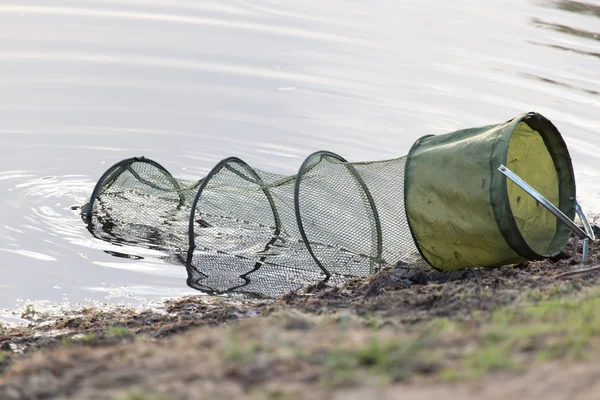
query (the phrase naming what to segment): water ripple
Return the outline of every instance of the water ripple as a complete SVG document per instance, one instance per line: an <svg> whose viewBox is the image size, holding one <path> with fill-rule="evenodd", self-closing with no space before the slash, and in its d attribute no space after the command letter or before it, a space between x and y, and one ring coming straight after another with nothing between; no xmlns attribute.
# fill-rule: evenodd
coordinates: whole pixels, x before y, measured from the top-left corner
<svg viewBox="0 0 600 400"><path fill-rule="evenodd" d="M178 15L174 14L154 13L135 11L123 11L102 9L82 8L37 6L6 5L1 5L0 13L22 13L100 18L107 18L120 19L180 24L188 24L244 30L274 35L289 36L298 38L348 44L369 47L378 47L375 43L362 39L341 35L286 26L277 26L237 20Z"/></svg>
<svg viewBox="0 0 600 400"><path fill-rule="evenodd" d="M252 66L236 65L214 62L151 56L134 56L122 54L115 55L68 52L60 52L17 52L0 54L0 60L7 62L25 62L30 61L96 63L150 67L181 69L240 75L257 78L282 80L315 85L337 87L346 89L351 88L354 84L348 81L306 74Z"/></svg>

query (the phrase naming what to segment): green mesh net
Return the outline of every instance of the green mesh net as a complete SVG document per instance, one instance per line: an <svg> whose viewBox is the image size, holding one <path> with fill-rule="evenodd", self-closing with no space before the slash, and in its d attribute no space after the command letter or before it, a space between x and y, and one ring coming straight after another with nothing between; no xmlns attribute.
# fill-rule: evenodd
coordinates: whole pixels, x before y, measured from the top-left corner
<svg viewBox="0 0 600 400"><path fill-rule="evenodd" d="M248 279L267 285L269 278L276 279L281 288L281 273L290 284L288 289L297 288L299 283L331 276L342 277L366 276L386 267L400 263L426 267L411 236L406 219L402 198L405 158L369 163L349 163L333 153L319 152L308 157L297 175L285 176L254 169L239 159L230 157L220 163L201 181L193 182L176 179L156 162L143 158L134 158L120 162L108 170L100 180L92 196L95 200L84 207L84 214L89 215L90 229L95 236L116 243L130 243L170 251L180 263L188 265L192 285L208 291L235 287L235 281L248 289ZM211 275L225 282L221 285L211 281Z"/></svg>

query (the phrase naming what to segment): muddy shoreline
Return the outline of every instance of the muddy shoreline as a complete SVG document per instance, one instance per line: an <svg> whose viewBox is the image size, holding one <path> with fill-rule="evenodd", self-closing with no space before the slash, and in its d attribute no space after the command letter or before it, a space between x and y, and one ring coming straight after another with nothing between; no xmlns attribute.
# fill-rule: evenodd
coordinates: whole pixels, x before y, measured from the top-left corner
<svg viewBox="0 0 600 400"><path fill-rule="evenodd" d="M581 267L579 257L569 248L551 260L502 267L448 272L424 272L402 265L369 278L352 280L336 287L321 283L300 291L290 292L277 300L244 300L221 297L197 296L168 301L161 311L137 311L118 308L105 311L89 308L56 317L33 316L29 326L0 328L0 399L66 398L71 399L193 399L197 389L202 387L208 398L305 398L307 393L323 398L374 390L393 395L396 385L411 393L424 380L432 384L422 387L420 395L425 396L440 385L451 385L456 388L477 384L477 377L527 376L543 357L547 367L558 360L589 362L587 350L594 348L600 329L594 322L580 328L590 332L582 339L577 331L554 330L550 315L561 312L564 302L580 302L583 309L600 297L598 272L555 280L556 275ZM593 242L589 266L600 263L600 246ZM534 307L547 307L540 317ZM533 332L514 336L520 330Z"/></svg>

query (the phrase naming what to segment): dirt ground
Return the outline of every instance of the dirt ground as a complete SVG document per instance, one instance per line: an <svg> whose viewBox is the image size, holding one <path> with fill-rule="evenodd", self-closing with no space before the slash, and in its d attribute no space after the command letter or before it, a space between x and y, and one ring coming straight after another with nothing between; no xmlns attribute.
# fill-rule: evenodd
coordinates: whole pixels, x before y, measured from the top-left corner
<svg viewBox="0 0 600 400"><path fill-rule="evenodd" d="M108 399L115 400L210 399L245 398L249 399L370 398L436 399L441 397L463 399L504 399L518 396L529 399L595 399L600 397L600 331L600 275L595 272L556 279L557 275L583 267L569 248L552 260L496 268L474 269L448 273L416 271L407 266L386 270L370 278L351 280L340 286L317 285L270 300L247 300L202 296L185 298L166 303L164 310L139 312L125 309L75 311L57 318L46 317L30 309L23 310L23 317L32 319L27 327L0 328L0 399ZM593 243L587 268L600 263L600 244Z"/></svg>

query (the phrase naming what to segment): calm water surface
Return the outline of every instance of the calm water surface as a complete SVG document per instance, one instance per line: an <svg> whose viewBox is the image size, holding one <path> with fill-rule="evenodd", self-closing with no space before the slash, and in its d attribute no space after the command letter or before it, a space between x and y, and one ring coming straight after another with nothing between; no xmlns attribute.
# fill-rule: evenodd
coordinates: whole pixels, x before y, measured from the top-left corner
<svg viewBox="0 0 600 400"><path fill-rule="evenodd" d="M99 303L140 304L192 292L185 284L185 269L162 262L158 251L118 247L93 239L71 207L84 203L98 177L114 162L141 154L159 161L176 176L195 180L205 175L219 159L234 155L259 168L285 174L295 173L305 156L319 149L331 150L352 161L382 159L404 155L419 136L504 121L525 111L536 110L552 120L564 135L574 161L580 201L588 211L600 212L600 2L500 0L492 1L405 0L401 1L208 1L126 0L66 1L0 0L0 309L18 309L28 302L65 307ZM138 255L138 260L113 257L114 252Z"/></svg>

